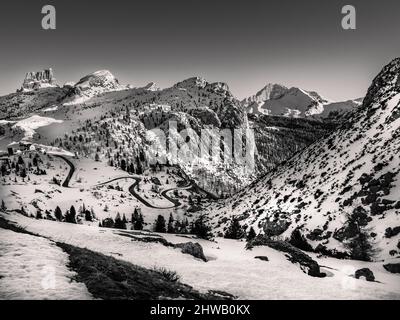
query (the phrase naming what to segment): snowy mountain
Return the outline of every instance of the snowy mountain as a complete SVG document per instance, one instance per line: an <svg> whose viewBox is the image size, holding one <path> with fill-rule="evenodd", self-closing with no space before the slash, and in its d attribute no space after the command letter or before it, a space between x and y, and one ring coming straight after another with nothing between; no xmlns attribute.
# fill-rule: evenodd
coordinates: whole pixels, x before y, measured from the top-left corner
<svg viewBox="0 0 400 320"><path fill-rule="evenodd" d="M264 114L276 116L297 117L310 117L337 118L352 110L361 103L360 99L337 102L333 102L326 99L314 91L307 91L296 87L288 88L282 85L269 83L254 95L243 100L241 103L248 113L255 114Z"/></svg>
<svg viewBox="0 0 400 320"><path fill-rule="evenodd" d="M323 110L323 105L329 102L314 91L309 92L296 87L288 88L279 84L268 84L253 96L243 100L242 103L248 113L274 115L292 117L303 117L321 113Z"/></svg>
<svg viewBox="0 0 400 320"><path fill-rule="evenodd" d="M51 121L51 130L38 128L40 135L33 135L35 143L46 144L54 143L55 139L64 137L65 133L82 130L82 121L88 121L94 125L104 125L104 118L112 119L125 114L127 109L136 116L128 118L137 128L142 122L147 130L160 129L168 132L169 121L177 121L179 131L189 126L199 134L203 128L228 129L255 129L256 157L256 167L254 172L243 172L243 168L234 164L226 166L198 157L196 161L180 162L181 167L202 187L217 196L226 196L245 186L261 174L271 169L330 130L330 125L315 121L284 121L266 120L267 116L252 119L249 123L247 114L240 102L231 93L227 84L223 82L209 82L200 77L192 77L179 82L169 88L160 89L153 82L143 87L131 88L122 86L109 71L103 70L85 76L76 83L68 82L63 87L45 88L29 92L22 92L0 97L0 114L4 119L16 121L39 114L47 118L52 117L61 122ZM11 127L5 127L5 131L9 132L0 143L0 149L6 150L9 143L18 141L19 136L24 137L23 132L17 134ZM264 94L265 97L277 98L279 89L274 87ZM74 145L66 144L69 151L74 151ZM147 149L144 141L139 150ZM113 126L109 130L121 131Z"/></svg>
<svg viewBox="0 0 400 320"><path fill-rule="evenodd" d="M387 65L373 81L362 103L346 122L330 135L312 144L232 198L217 204L208 211L216 229L223 232L231 215L237 216L248 229L251 225L255 230L269 236L289 239L296 244L323 253L339 256L349 255L354 258L366 258L363 250L370 251L370 259L393 259L399 256L400 248L398 228L400 224L400 60L399 57Z"/></svg>
<svg viewBox="0 0 400 320"><path fill-rule="evenodd" d="M287 92L288 88L282 85L278 84L269 83L263 88L254 95L249 97L242 100L242 104L246 107L248 107L254 103L256 103L259 105L263 104L266 101L272 99L278 99L284 95Z"/></svg>
<svg viewBox="0 0 400 320"><path fill-rule="evenodd" d="M127 87L120 85L118 81L110 71L106 70L100 70L87 75L79 80L73 87L69 95L73 97L65 103L69 104L67 105L73 104L82 103L86 101L95 96L108 92L122 90L127 89Z"/></svg>

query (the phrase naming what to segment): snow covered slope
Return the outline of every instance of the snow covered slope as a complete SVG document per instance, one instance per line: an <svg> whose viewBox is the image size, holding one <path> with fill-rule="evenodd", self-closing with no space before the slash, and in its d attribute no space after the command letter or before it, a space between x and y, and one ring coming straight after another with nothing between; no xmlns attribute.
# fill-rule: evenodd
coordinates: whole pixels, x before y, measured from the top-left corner
<svg viewBox="0 0 400 320"><path fill-rule="evenodd" d="M77 275L67 267L69 260L68 255L51 241L43 238L4 229L0 229L0 300L4 299L9 300L55 300L59 299L66 300L74 299L83 300L94 299L88 291L85 284L77 282L72 279Z"/></svg>
<svg viewBox="0 0 400 320"><path fill-rule="evenodd" d="M312 256L321 266L322 271L328 273L325 278L312 277L303 272L297 265L289 261L283 253L268 247L256 247L251 250L246 250L244 241L217 238L213 241L198 239L189 235L159 234L143 231L132 231L101 228L43 220L31 219L15 213L0 213L0 217L16 222L29 231L42 235L54 241L61 242L84 248L147 268L159 267L177 272L183 282L202 292L210 290L221 290L234 295L241 299L400 299L399 288L400 281L398 275L392 274L383 269L379 263L374 262L352 261ZM208 261L205 262L188 254L183 254L180 250L165 246L158 242L139 241L141 237L146 238L163 238L172 243L184 243L189 241L200 244ZM378 282L370 282L354 279L355 270L366 267L372 270ZM267 256L269 261L256 260L254 256Z"/></svg>
<svg viewBox="0 0 400 320"><path fill-rule="evenodd" d="M359 220L358 225L367 230L375 248L381 251L375 254L375 259L399 256L399 236L386 230L400 225L400 61L399 57L385 67L373 81L363 102L350 119L331 135L316 142L264 177L234 197L213 207L210 212L214 225L222 231L226 224L227 217L237 215L245 226L253 226L256 230L269 235L290 238L295 230L299 231L313 247L322 252L337 250L347 252L344 244L358 234L358 230L354 230L354 223L350 223L350 216Z"/></svg>

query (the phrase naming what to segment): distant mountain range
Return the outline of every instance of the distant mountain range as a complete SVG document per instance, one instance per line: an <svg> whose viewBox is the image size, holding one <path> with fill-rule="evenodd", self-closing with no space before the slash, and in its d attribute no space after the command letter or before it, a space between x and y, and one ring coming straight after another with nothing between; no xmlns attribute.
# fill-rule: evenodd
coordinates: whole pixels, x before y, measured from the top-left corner
<svg viewBox="0 0 400 320"><path fill-rule="evenodd" d="M28 73L20 91L0 97L0 119L11 120L23 119L36 114L54 118L63 122L53 126L59 134L42 132L39 141L45 143L50 143L54 138L72 130L77 130L85 120L98 121L103 117L118 117L119 113L113 114L118 110L128 109L139 114L139 120L147 130L159 128L167 131L169 120L177 121L180 130L189 126L199 133L201 129L210 126L218 129L231 128L254 129L256 149L256 167L254 172L248 172L236 164L220 167L207 160L198 158L195 165L191 163L181 163L182 168L202 187L218 196L228 195L248 184L261 174L273 168L278 164L336 127L329 121L322 121L308 117L298 117L294 113L289 115L297 117L292 122L291 117L279 119L265 115L248 114L243 103L234 97L226 83L220 82L211 83L200 77L192 77L179 82L169 88L160 89L154 83L135 88L129 85L122 85L110 71L104 70L95 72L83 77L77 82L69 82L62 86L57 85L52 68L41 71ZM282 87L274 86L251 99L255 101L277 98L286 92L295 92ZM0 143L0 148L5 149L8 143L14 142L15 138L11 132ZM297 90L299 99L307 95L307 101L311 101L312 96L319 97L316 93L305 94L302 90Z"/></svg>

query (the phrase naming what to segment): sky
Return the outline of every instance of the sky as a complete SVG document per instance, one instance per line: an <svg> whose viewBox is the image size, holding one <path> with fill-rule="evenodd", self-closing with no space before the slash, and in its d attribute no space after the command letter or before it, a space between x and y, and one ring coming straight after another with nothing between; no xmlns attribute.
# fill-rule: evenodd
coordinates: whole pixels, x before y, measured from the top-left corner
<svg viewBox="0 0 400 320"><path fill-rule="evenodd" d="M20 87L27 72L52 67L57 81L61 85L68 81L77 81L85 75L100 69L109 69L123 85L142 86L155 81L159 87L168 87L177 82L192 76L203 76L208 82L221 81L226 82L235 96L241 99L255 93L269 82L316 91L327 98L340 101L364 96L372 80L382 67L400 54L400 0L367 1L363 0L242 0L155 0L147 1L41 0L2 0L0 6L0 96L14 91ZM356 7L357 30L343 30L341 26L341 7L350 3ZM45 4L53 4L56 9L57 30L42 30L41 25L42 16L41 9Z"/></svg>

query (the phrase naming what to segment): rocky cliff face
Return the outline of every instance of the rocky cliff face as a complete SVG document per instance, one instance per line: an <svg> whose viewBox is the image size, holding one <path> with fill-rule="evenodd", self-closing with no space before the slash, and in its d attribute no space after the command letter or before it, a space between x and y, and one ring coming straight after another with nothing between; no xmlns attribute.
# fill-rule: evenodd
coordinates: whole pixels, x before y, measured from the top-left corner
<svg viewBox="0 0 400 320"><path fill-rule="evenodd" d="M51 68L40 71L34 72L28 72L25 77L24 81L22 85L21 90L26 91L38 89L47 87L51 87L55 86L55 80L53 72Z"/></svg>

